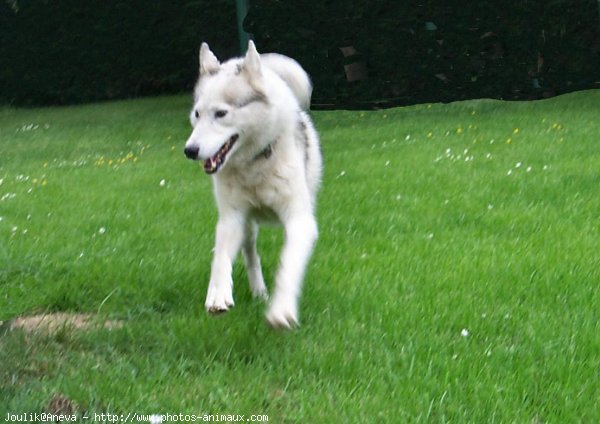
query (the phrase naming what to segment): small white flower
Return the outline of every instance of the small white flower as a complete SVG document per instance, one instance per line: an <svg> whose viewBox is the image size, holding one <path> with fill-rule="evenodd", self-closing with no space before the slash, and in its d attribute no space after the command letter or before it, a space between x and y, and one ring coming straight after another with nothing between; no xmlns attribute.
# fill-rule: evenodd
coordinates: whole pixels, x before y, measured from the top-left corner
<svg viewBox="0 0 600 424"><path fill-rule="evenodd" d="M159 184L161 188L162 187L165 187L166 183L166 180L164 179L162 179Z"/></svg>
<svg viewBox="0 0 600 424"><path fill-rule="evenodd" d="M463 328L460 333L462 337L467 337L469 336L469 332L468 329L464 328Z"/></svg>
<svg viewBox="0 0 600 424"><path fill-rule="evenodd" d="M429 233L427 236L428 241L429 240L432 240L434 238L434 234L433 233Z"/></svg>
<svg viewBox="0 0 600 424"><path fill-rule="evenodd" d="M531 172L532 168L532 166L528 166L526 170L526 172L529 172L527 173Z"/></svg>
<svg viewBox="0 0 600 424"><path fill-rule="evenodd" d="M406 135L405 139L406 141L410 140L411 137L409 133L408 135Z"/></svg>
<svg viewBox="0 0 600 424"><path fill-rule="evenodd" d="M100 227L99 231L98 229L98 234L102 235L106 233L106 228L104 227Z"/></svg>
<svg viewBox="0 0 600 424"><path fill-rule="evenodd" d="M343 170L342 170L339 175L339 177L345 176L346 174L347 173Z"/></svg>
<svg viewBox="0 0 600 424"><path fill-rule="evenodd" d="M548 169L550 167L548 165L544 165L543 168L544 171Z"/></svg>
<svg viewBox="0 0 600 424"><path fill-rule="evenodd" d="M488 204L487 208L488 210L492 210L494 206L492 205L494 204Z"/></svg>
<svg viewBox="0 0 600 424"><path fill-rule="evenodd" d="M515 166L515 168L519 168L523 165L522 164L521 162L517 162Z"/></svg>
<svg viewBox="0 0 600 424"><path fill-rule="evenodd" d="M390 160L386 161L385 166L389 166L390 165L390 161L388 161Z"/></svg>
<svg viewBox="0 0 600 424"><path fill-rule="evenodd" d="M512 175L512 170L508 170L507 174L508 176Z"/></svg>

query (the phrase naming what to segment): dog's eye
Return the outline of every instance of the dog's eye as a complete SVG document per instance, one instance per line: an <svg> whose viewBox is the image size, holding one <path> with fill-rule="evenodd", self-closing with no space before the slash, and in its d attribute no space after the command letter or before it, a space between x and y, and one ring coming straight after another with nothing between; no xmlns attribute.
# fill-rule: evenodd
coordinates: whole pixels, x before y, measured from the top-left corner
<svg viewBox="0 0 600 424"><path fill-rule="evenodd" d="M222 118L226 116L228 112L225 110L219 110L214 113L215 118Z"/></svg>
<svg viewBox="0 0 600 424"><path fill-rule="evenodd" d="M196 119L198 119L200 115L198 110L195 110L194 115Z"/></svg>

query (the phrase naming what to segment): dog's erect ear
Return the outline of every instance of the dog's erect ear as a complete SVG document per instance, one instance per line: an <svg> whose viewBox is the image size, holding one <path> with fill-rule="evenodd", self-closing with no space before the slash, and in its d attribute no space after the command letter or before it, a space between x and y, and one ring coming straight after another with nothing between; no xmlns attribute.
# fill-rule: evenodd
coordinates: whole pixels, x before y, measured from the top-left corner
<svg viewBox="0 0 600 424"><path fill-rule="evenodd" d="M203 42L200 49L199 59L200 69L200 76L217 73L220 67L220 63L217 58L210 49L207 43Z"/></svg>
<svg viewBox="0 0 600 424"><path fill-rule="evenodd" d="M244 71L253 79L259 78L262 74L260 56L256 49L254 42L251 39L248 44L248 49L246 55L244 59L243 66Z"/></svg>

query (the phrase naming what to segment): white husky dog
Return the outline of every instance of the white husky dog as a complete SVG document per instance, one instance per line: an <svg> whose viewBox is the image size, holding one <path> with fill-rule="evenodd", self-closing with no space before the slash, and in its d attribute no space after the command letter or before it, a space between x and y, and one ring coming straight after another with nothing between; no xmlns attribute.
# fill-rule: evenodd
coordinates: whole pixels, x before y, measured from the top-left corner
<svg viewBox="0 0 600 424"><path fill-rule="evenodd" d="M298 324L298 305L305 269L318 235L317 225L314 215L317 190L320 184L322 165L318 136L305 109L309 107L312 88L308 75L295 60L279 54L259 54L251 40L245 57L232 59L221 64L204 42L200 49L200 76L194 92L194 106L191 112L192 133L186 143L184 153L189 159L202 160L205 172L212 175L215 196L219 214L211 273L205 305L210 313L225 312L234 305L233 294L232 265L241 247L252 292L257 297L268 299L256 245L258 222L273 220L282 224L285 231L285 242L266 319L274 327L291 328Z"/></svg>

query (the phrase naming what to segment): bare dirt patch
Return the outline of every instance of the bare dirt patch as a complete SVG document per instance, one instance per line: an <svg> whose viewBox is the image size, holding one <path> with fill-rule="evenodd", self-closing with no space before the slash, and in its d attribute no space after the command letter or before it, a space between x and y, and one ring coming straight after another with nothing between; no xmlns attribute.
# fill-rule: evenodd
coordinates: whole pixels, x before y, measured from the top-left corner
<svg viewBox="0 0 600 424"><path fill-rule="evenodd" d="M19 329L29 333L39 332L50 333L54 333L61 330L69 329L82 331L101 328L110 329L120 328L124 325L122 321L114 320L100 320L95 314L68 313L64 312L58 312L54 313L47 313L35 315L18 317L3 324L11 330Z"/></svg>

